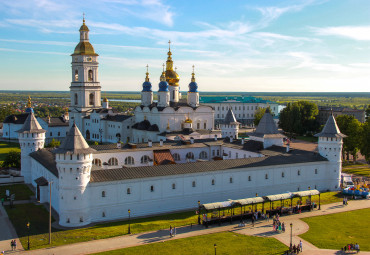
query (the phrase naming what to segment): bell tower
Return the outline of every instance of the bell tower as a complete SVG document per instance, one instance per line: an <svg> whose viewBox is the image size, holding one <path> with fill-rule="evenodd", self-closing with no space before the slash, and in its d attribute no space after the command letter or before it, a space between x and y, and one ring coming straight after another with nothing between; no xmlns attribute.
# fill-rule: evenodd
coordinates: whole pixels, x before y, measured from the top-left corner
<svg viewBox="0 0 370 255"><path fill-rule="evenodd" d="M71 104L69 108L70 114L70 124L71 126L74 122L82 132L84 132L83 127L82 118L90 114L95 109L101 108L101 88L100 83L98 80L98 54L96 54L93 47L89 41L89 30L85 23L85 19L83 19L83 23L79 30L80 34L80 41L76 47L72 55L72 80L70 88L70 92Z"/></svg>

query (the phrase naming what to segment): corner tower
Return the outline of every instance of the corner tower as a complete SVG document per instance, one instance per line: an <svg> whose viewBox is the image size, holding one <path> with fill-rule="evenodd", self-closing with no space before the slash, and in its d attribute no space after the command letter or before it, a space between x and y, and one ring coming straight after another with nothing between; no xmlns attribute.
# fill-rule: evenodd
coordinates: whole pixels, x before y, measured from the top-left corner
<svg viewBox="0 0 370 255"><path fill-rule="evenodd" d="M76 47L72 55L72 80L70 88L70 92L71 104L69 108L70 112L70 124L75 123L83 133L83 127L82 118L90 114L94 109L101 108L101 88L100 83L98 80L98 54L96 54L93 47L89 41L89 30L85 23L85 19L83 19L83 23L79 30L80 34L80 41Z"/></svg>
<svg viewBox="0 0 370 255"><path fill-rule="evenodd" d="M91 213L89 209L89 193L86 188L90 180L90 178L94 149L91 149L83 137L76 124L73 124L61 146L53 151L56 161L56 166L58 170L59 186L59 223L61 226L72 227L84 226L91 222Z"/></svg>
<svg viewBox="0 0 370 255"><path fill-rule="evenodd" d="M330 163L329 165L328 174L330 174L332 178L332 183L328 185L330 185L332 189L337 189L339 188L342 165L342 160L341 153L342 155L343 138L347 137L340 132L334 117L332 113L328 119L323 129L320 133L314 135L319 138L318 143L318 150L320 155L327 158Z"/></svg>
<svg viewBox="0 0 370 255"><path fill-rule="evenodd" d="M222 136L223 138L230 137L234 139L238 139L239 124L240 124L236 119L231 107L229 107L229 109L223 122L221 125L221 130Z"/></svg>
<svg viewBox="0 0 370 255"><path fill-rule="evenodd" d="M33 177L32 179L31 164L31 159L29 155L30 153L38 150L39 149L44 147L46 130L42 129L41 125L38 122L32 110L29 114L22 128L15 132L18 132L18 136L21 150L21 173L24 177L25 183L32 183ZM27 107L31 109L33 108Z"/></svg>

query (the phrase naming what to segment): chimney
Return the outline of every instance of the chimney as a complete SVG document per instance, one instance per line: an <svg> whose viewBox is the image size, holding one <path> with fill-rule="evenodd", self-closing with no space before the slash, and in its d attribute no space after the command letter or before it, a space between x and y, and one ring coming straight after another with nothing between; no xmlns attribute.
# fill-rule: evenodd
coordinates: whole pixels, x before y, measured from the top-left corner
<svg viewBox="0 0 370 255"><path fill-rule="evenodd" d="M152 140L149 139L148 142L148 147L152 147Z"/></svg>
<svg viewBox="0 0 370 255"><path fill-rule="evenodd" d="M121 145L122 146L120 142L117 142L117 148L120 149L121 149Z"/></svg>
<svg viewBox="0 0 370 255"><path fill-rule="evenodd" d="M190 137L190 143L193 144L194 144L194 138L192 137Z"/></svg>
<svg viewBox="0 0 370 255"><path fill-rule="evenodd" d="M214 140L217 141L217 135L214 135Z"/></svg>
<svg viewBox="0 0 370 255"><path fill-rule="evenodd" d="M230 143L234 142L233 141L233 137L231 136L230 136Z"/></svg>
<svg viewBox="0 0 370 255"><path fill-rule="evenodd" d="M163 146L163 141L164 140L160 139L160 146Z"/></svg>

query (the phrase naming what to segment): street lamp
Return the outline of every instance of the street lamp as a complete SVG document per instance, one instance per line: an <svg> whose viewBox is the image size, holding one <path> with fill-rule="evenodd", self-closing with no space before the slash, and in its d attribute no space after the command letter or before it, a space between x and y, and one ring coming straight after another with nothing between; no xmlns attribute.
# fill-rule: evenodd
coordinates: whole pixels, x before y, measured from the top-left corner
<svg viewBox="0 0 370 255"><path fill-rule="evenodd" d="M200 225L201 224L200 213L200 202L198 199L198 224Z"/></svg>
<svg viewBox="0 0 370 255"><path fill-rule="evenodd" d="M29 221L26 225L28 230L28 242L27 249L30 250L30 242L29 238L30 232L30 223Z"/></svg>
<svg viewBox="0 0 370 255"><path fill-rule="evenodd" d="M129 220L128 233L129 234L131 234L130 221L130 214L131 212L129 208L128 210Z"/></svg>
<svg viewBox="0 0 370 255"><path fill-rule="evenodd" d="M217 246L218 245L214 244L215 255L216 255L216 252Z"/></svg>
<svg viewBox="0 0 370 255"><path fill-rule="evenodd" d="M290 223L291 230L290 241L290 248L292 248L292 229L293 225L294 224Z"/></svg>

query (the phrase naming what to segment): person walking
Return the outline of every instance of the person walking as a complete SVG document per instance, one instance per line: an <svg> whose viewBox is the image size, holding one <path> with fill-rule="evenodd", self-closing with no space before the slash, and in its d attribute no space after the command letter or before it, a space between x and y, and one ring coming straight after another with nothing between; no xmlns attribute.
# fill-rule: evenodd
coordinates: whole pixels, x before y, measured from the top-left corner
<svg viewBox="0 0 370 255"><path fill-rule="evenodd" d="M253 214L252 216L252 227L254 227L255 220L255 216Z"/></svg>
<svg viewBox="0 0 370 255"><path fill-rule="evenodd" d="M169 229L170 235L171 238L172 236L172 226L170 224L170 231Z"/></svg>
<svg viewBox="0 0 370 255"><path fill-rule="evenodd" d="M13 252L14 248L14 240L11 240L11 249Z"/></svg>
<svg viewBox="0 0 370 255"><path fill-rule="evenodd" d="M300 241L299 246L301 253L303 250L303 245L301 239Z"/></svg>
<svg viewBox="0 0 370 255"><path fill-rule="evenodd" d="M283 221L282 226L282 232L285 232L285 223Z"/></svg>
<svg viewBox="0 0 370 255"><path fill-rule="evenodd" d="M17 246L16 240L14 240L14 250L16 250Z"/></svg>
<svg viewBox="0 0 370 255"><path fill-rule="evenodd" d="M266 219L268 223L270 218L270 213L266 213Z"/></svg>

